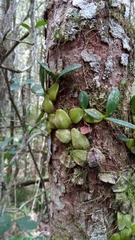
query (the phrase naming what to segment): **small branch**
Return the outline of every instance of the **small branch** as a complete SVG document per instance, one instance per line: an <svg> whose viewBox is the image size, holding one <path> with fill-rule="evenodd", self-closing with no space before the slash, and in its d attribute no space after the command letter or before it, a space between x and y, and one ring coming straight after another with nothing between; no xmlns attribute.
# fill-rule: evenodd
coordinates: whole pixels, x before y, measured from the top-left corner
<svg viewBox="0 0 135 240"><path fill-rule="evenodd" d="M17 153L16 151L16 155L11 159L10 164L14 162L16 158L16 156L20 154L28 145L33 139L34 138L38 135L41 135L45 137L46 136L40 133L36 133L32 135L25 143L26 144L22 144L22 146L18 151ZM27 136L26 137L27 139Z"/></svg>
<svg viewBox="0 0 135 240"><path fill-rule="evenodd" d="M5 211L7 213L16 213L20 211L21 211L22 208L29 203L35 199L35 196L33 197L24 203L18 208L16 209L12 209L6 208ZM44 192L43 190L42 192L37 195L36 194L36 198L40 197ZM46 189L46 190L47 191L49 188Z"/></svg>
<svg viewBox="0 0 135 240"><path fill-rule="evenodd" d="M6 40L15 41L16 42L17 40L17 42L26 44L30 45L34 45L34 41L33 43L27 42L25 42L11 38L6 38Z"/></svg>
<svg viewBox="0 0 135 240"><path fill-rule="evenodd" d="M7 86L10 100L11 101L16 113L22 127L23 127L23 125L21 117L17 108L14 101L11 93L10 86L8 81L8 77L7 76L6 71L3 71L3 72Z"/></svg>
<svg viewBox="0 0 135 240"><path fill-rule="evenodd" d="M29 145L28 143L28 148L33 161L36 169L40 178L42 186L43 186L45 192L44 193L44 197L46 205L46 210L49 214L48 200L47 199L46 190L45 186L44 181L40 172L38 168L38 166L33 153L31 149L30 143Z"/></svg>
<svg viewBox="0 0 135 240"><path fill-rule="evenodd" d="M33 63L30 64L30 65L21 70L22 69L18 69L18 70L5 66L2 64L1 67L3 69L8 70L15 73L21 73L27 71L32 67Z"/></svg>
<svg viewBox="0 0 135 240"><path fill-rule="evenodd" d="M13 50L17 47L19 43L27 37L29 37L27 36L31 33L29 31L27 32L18 40L16 40L15 44L8 50L4 57L4 60L9 56L12 51L13 53Z"/></svg>
<svg viewBox="0 0 135 240"><path fill-rule="evenodd" d="M9 32L10 32L10 30L12 34L13 32L17 33L20 26L27 18L28 20L30 9L30 5L28 10L28 12L27 10L26 16L24 16L21 20L21 21L12 31L11 30L12 28L12 20L16 13L18 5L19 5L19 0L17 3L13 3L11 4L10 2L10 6L8 10L8 11L5 16L5 22L4 20L6 27L3 29L5 30L3 39L3 41Z"/></svg>
<svg viewBox="0 0 135 240"><path fill-rule="evenodd" d="M39 179L35 180L29 180L27 181L14 184L13 183L12 187L16 186L14 187L19 188L25 187L31 185L38 184L40 182L39 186L40 184L41 186L41 180ZM44 183L45 182L49 182L49 178L43 178Z"/></svg>
<svg viewBox="0 0 135 240"><path fill-rule="evenodd" d="M0 129L9 128L11 127L9 126L5 126L7 125L3 126L0 126ZM16 125L18 126L14 126L14 128L20 128L22 126L20 125Z"/></svg>

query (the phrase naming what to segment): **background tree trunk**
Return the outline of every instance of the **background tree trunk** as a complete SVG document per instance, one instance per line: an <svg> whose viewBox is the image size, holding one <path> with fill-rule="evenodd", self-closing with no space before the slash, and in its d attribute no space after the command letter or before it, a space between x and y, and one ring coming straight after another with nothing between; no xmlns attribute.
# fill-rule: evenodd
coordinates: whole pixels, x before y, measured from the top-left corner
<svg viewBox="0 0 135 240"><path fill-rule="evenodd" d="M47 53L46 60L50 68L55 72L59 72L66 67L75 63L82 63L82 68L63 78L60 85L60 89L58 99L56 103L56 109L59 108L67 110L78 106L78 96L80 91L84 90L90 95L90 107L95 108L104 113L108 94L112 88L117 87L121 93L121 101L114 117L129 121L129 106L131 86L133 78L132 73L129 68L129 63L133 55L131 39L132 29L130 15L133 10L132 0L125 3L122 1L96 1L79 0L67 1L53 0L55 1L48 1L47 10L48 19L47 37L46 41L47 49ZM51 239L76 240L82 239L101 240L109 239L113 232L111 229L117 226L112 223L116 219L114 214L120 209L114 206L115 195L112 189L112 185L99 180L98 174L102 172L122 172L129 159L131 164L131 155L129 155L124 143L119 140L118 135L125 132L124 128L117 126L106 121L96 124L89 124L90 128L89 138L91 143L91 148L95 148L101 151L105 158L99 167L91 168L87 165L86 167L81 167L77 165L73 168L68 168L64 166L64 154L73 146L61 144L52 133L52 157L49 166L51 193ZM79 129L83 126L88 126L84 121L78 124L80 125L71 126Z"/></svg>

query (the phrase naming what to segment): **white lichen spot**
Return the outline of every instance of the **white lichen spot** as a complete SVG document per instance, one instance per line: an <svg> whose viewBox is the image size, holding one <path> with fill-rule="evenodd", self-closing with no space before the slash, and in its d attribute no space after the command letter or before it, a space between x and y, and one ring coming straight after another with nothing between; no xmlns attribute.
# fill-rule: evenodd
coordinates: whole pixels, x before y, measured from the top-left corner
<svg viewBox="0 0 135 240"><path fill-rule="evenodd" d="M125 7L125 12L124 16L125 18L129 18L130 10L130 4L131 4L129 0L112 0L111 5L113 7L119 7L117 8L121 9L121 6L124 5Z"/></svg>
<svg viewBox="0 0 135 240"><path fill-rule="evenodd" d="M93 79L93 81L97 82L96 83L97 88L99 88L101 85L99 79L100 81L99 74L97 77L96 75Z"/></svg>
<svg viewBox="0 0 135 240"><path fill-rule="evenodd" d="M118 0L112 0L111 5L113 7L118 7L119 3L118 5Z"/></svg>
<svg viewBox="0 0 135 240"><path fill-rule="evenodd" d="M123 39L123 48L128 50L129 52L131 49L131 47L129 45L130 39L131 38L127 37Z"/></svg>
<svg viewBox="0 0 135 240"><path fill-rule="evenodd" d="M108 30L108 26L104 25L104 23L103 23L100 28L99 31L99 33L101 37L101 41L102 41L109 44Z"/></svg>
<svg viewBox="0 0 135 240"><path fill-rule="evenodd" d="M92 72L93 71L97 73L99 72L100 68L101 61L101 57L95 54L94 55L92 51L88 52L87 50L83 50L81 53L82 58L85 62L89 62Z"/></svg>
<svg viewBox="0 0 135 240"><path fill-rule="evenodd" d="M90 4L86 5L86 7L80 10L80 14L83 18L87 19L91 19L95 17L96 15L97 10L97 6L93 3L88 3Z"/></svg>
<svg viewBox="0 0 135 240"><path fill-rule="evenodd" d="M54 183L57 183L58 181L57 174L54 170L53 175L53 179Z"/></svg>
<svg viewBox="0 0 135 240"><path fill-rule="evenodd" d="M60 73L63 69L63 62L61 58L58 58L57 63L57 73Z"/></svg>
<svg viewBox="0 0 135 240"><path fill-rule="evenodd" d="M114 64L112 58L112 57L110 54L107 58L107 60L105 64L105 68L102 79L104 80L109 78L114 69Z"/></svg>
<svg viewBox="0 0 135 240"><path fill-rule="evenodd" d="M89 228L88 229L88 233L91 233L89 234L88 234L91 240L97 240L101 239L103 240L107 240L106 228L105 223L105 217L102 210L99 210L95 211L95 212L91 214L91 220L89 220L88 224Z"/></svg>
<svg viewBox="0 0 135 240"><path fill-rule="evenodd" d="M57 185L61 188L60 189L62 195L65 194L66 190L65 185L61 183L60 183Z"/></svg>
<svg viewBox="0 0 135 240"><path fill-rule="evenodd" d="M50 10L52 8L54 1L55 0L49 0L47 3L47 7L46 5L47 10Z"/></svg>
<svg viewBox="0 0 135 240"><path fill-rule="evenodd" d="M121 59L121 64L124 66L128 66L128 62L129 54L123 53L122 52Z"/></svg>
<svg viewBox="0 0 135 240"><path fill-rule="evenodd" d="M85 19L91 19L95 17L97 12L97 7L95 3L88 3L88 1L86 0L73 0L73 6L78 7L82 10L80 10L80 15Z"/></svg>
<svg viewBox="0 0 135 240"><path fill-rule="evenodd" d="M84 184L84 180L81 172L80 169L76 168L74 168L74 171L73 176L71 182L78 185L83 185Z"/></svg>
<svg viewBox="0 0 135 240"><path fill-rule="evenodd" d="M50 60L49 67L55 74L56 70L56 62L52 60L51 62Z"/></svg>
<svg viewBox="0 0 135 240"><path fill-rule="evenodd" d="M65 185L59 182L58 183L58 179L56 171L54 171L53 176L53 182L55 183L56 187L55 186L55 191L51 191L51 196L52 204L55 204L56 205L56 209L60 210L63 209L65 205L60 199L65 193L66 189L65 191ZM52 189L54 190L53 187Z"/></svg>
<svg viewBox="0 0 135 240"><path fill-rule="evenodd" d="M80 14L82 17L82 18L86 19L90 19L94 18L97 14L99 10L103 9L105 5L105 1L101 1L98 3L93 3L92 1L90 4L88 0L73 0L72 2L73 6L81 8L80 9Z"/></svg>
<svg viewBox="0 0 135 240"><path fill-rule="evenodd" d="M52 26L53 39L58 40L60 42L65 42L70 40L71 41L75 39L75 36L79 30L80 25L79 27L80 16L77 12L75 17L73 14L73 7L72 9L69 5L66 9L64 15L63 12L64 10L60 8L62 10L57 10L55 20Z"/></svg>
<svg viewBox="0 0 135 240"><path fill-rule="evenodd" d="M117 23L112 19L110 21L110 32L114 38L118 38L122 40L123 42L123 48L128 50L129 52L131 49L131 48L129 44L130 39L126 34L122 26Z"/></svg>
<svg viewBox="0 0 135 240"><path fill-rule="evenodd" d="M59 199L64 195L60 192L62 191L58 188L55 188L55 191L51 192L51 199L52 201L55 205L57 210L61 210L65 207L65 203L64 203Z"/></svg>
<svg viewBox="0 0 135 240"><path fill-rule="evenodd" d="M104 99L106 95L106 93L104 91L103 93L101 92L99 96L100 99Z"/></svg>

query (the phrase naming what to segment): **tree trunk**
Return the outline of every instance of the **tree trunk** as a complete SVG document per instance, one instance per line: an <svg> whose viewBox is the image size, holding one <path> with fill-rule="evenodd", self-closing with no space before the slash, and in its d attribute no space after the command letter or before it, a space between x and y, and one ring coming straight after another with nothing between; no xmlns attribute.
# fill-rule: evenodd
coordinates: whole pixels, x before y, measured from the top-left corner
<svg viewBox="0 0 135 240"><path fill-rule="evenodd" d="M94 108L105 114L107 97L109 93L114 87L119 89L121 94L121 100L117 110L113 117L129 121L130 117L129 105L133 78L133 73L129 67L133 53L133 49L131 40L133 28L131 24L131 17L130 15L133 11L133 5L132 1L90 1L79 0L65 1L55 0L48 2L46 11L48 16L48 23L46 43L47 49L46 61L49 67L55 72L59 73L66 67L72 64L82 63L82 67L63 78L60 83L60 88L57 100L55 105L56 109L63 109L68 112L71 108L78 107L78 96L81 91L86 91L90 98L89 104L90 108ZM108 240L113 233L112 229L116 229L116 218L115 214L120 210L121 204L125 204L122 199L119 207L116 198L117 191L113 191L114 182L109 181L108 179L101 181L100 173L111 174L118 180L118 171L120 176L131 161L132 156L127 149L124 143L120 141L118 136L122 133L131 134L132 131L104 120L96 124L87 124L84 120L77 124L72 124L71 128L84 129L88 130L87 138L90 140L90 149L88 149L90 156L89 161L97 160L97 152L103 160L96 165L88 164L84 166L67 166L67 160L73 147L71 143L67 144L60 143L53 131L52 136L52 156L49 164L49 168L51 192L51 204L50 208L51 214L50 222L51 232L51 239L67 240L71 239L76 240L83 239L100 240ZM126 201L130 200L126 197Z"/></svg>

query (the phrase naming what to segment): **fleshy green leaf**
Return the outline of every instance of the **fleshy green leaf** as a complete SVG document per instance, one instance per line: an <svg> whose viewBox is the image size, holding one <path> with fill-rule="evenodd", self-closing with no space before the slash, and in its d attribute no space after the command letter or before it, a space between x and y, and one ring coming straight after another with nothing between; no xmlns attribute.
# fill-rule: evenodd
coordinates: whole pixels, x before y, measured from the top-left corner
<svg viewBox="0 0 135 240"><path fill-rule="evenodd" d="M126 228L124 229L120 232L120 239L123 240L130 240L131 238L132 231L130 227L129 229Z"/></svg>
<svg viewBox="0 0 135 240"><path fill-rule="evenodd" d="M134 222L131 226L132 231L132 235L135 236L135 224Z"/></svg>
<svg viewBox="0 0 135 240"><path fill-rule="evenodd" d="M131 227L132 219L132 215L130 214L122 214L121 212L117 212L117 226L120 231L123 230L126 226L126 228L130 228Z"/></svg>
<svg viewBox="0 0 135 240"><path fill-rule="evenodd" d="M130 149L130 150L134 155L135 153L135 146L132 146Z"/></svg>
<svg viewBox="0 0 135 240"><path fill-rule="evenodd" d="M102 120L104 116L103 115L102 113L95 109L91 108L92 109L85 109L84 111L90 116L95 119L100 120L101 119Z"/></svg>
<svg viewBox="0 0 135 240"><path fill-rule="evenodd" d="M42 20L41 20L37 22L35 26L35 28L42 27L40 26L44 26L48 23L46 21Z"/></svg>
<svg viewBox="0 0 135 240"><path fill-rule="evenodd" d="M110 240L120 240L120 236L119 233L115 233L111 236Z"/></svg>
<svg viewBox="0 0 135 240"><path fill-rule="evenodd" d="M120 134L119 137L120 140L124 142L127 142L128 140L127 136L124 134Z"/></svg>
<svg viewBox="0 0 135 240"><path fill-rule="evenodd" d="M113 118L107 117L106 116L105 120L110 121L117 124L122 126L128 128L135 130L135 125L131 123L121 120Z"/></svg>
<svg viewBox="0 0 135 240"><path fill-rule="evenodd" d="M121 212L117 212L117 226L119 230L121 230L125 228L126 224L125 219L124 221L123 214Z"/></svg>
<svg viewBox="0 0 135 240"><path fill-rule="evenodd" d="M56 80L57 76L55 73L54 74L50 68L48 68L48 66L44 64L44 63L39 60L36 61L41 65L39 66L41 66L46 70L47 74L49 74L52 78Z"/></svg>
<svg viewBox="0 0 135 240"><path fill-rule="evenodd" d="M20 88L20 84L18 83L14 83L10 85L10 87L11 91L16 90L18 90Z"/></svg>
<svg viewBox="0 0 135 240"><path fill-rule="evenodd" d="M135 146L135 139L131 138L129 138L126 143L126 145L130 150L131 148L131 147Z"/></svg>
<svg viewBox="0 0 135 240"><path fill-rule="evenodd" d="M132 215L130 214L124 214L124 218L126 222L126 228L130 228L132 223Z"/></svg>
<svg viewBox="0 0 135 240"><path fill-rule="evenodd" d="M106 111L106 115L107 117L113 114L115 111L118 105L120 98L120 93L118 89L116 88L114 88L110 93L107 100Z"/></svg>
<svg viewBox="0 0 135 240"><path fill-rule="evenodd" d="M33 79L28 79L24 81L26 82L22 83L25 85L34 83L36 81Z"/></svg>
<svg viewBox="0 0 135 240"><path fill-rule="evenodd" d="M47 77L47 73L45 69L40 65L40 79L41 85L45 93L45 89L44 85L46 81Z"/></svg>
<svg viewBox="0 0 135 240"><path fill-rule="evenodd" d="M135 94L131 99L130 106L131 104L131 110L134 115L135 113Z"/></svg>
<svg viewBox="0 0 135 240"><path fill-rule="evenodd" d="M88 106L89 101L89 97L87 93L85 91L81 91L78 98L79 104L80 107L84 109Z"/></svg>
<svg viewBox="0 0 135 240"><path fill-rule="evenodd" d="M24 231L29 230L31 230L37 228L37 222L33 221L30 221L30 217L29 216L25 216L25 217L20 218L15 221L20 230Z"/></svg>
<svg viewBox="0 0 135 240"><path fill-rule="evenodd" d="M134 96L135 94L135 79L132 84L131 95L132 96Z"/></svg>
<svg viewBox="0 0 135 240"><path fill-rule="evenodd" d="M23 23L20 25L29 30L31 29L29 25L25 23Z"/></svg>
<svg viewBox="0 0 135 240"><path fill-rule="evenodd" d="M1 217L0 218L0 236L1 236L12 227L12 224L11 217L5 214Z"/></svg>
<svg viewBox="0 0 135 240"><path fill-rule="evenodd" d="M41 112L36 121L36 124L39 123L39 122L42 118L44 116L44 112Z"/></svg>
<svg viewBox="0 0 135 240"><path fill-rule="evenodd" d="M42 88L41 84L35 84L31 89L32 92L38 96L44 96L44 92Z"/></svg>
<svg viewBox="0 0 135 240"><path fill-rule="evenodd" d="M58 76L56 80L57 81L63 76L73 71L74 71L82 66L81 64L74 64L72 65L71 65L64 69Z"/></svg>

